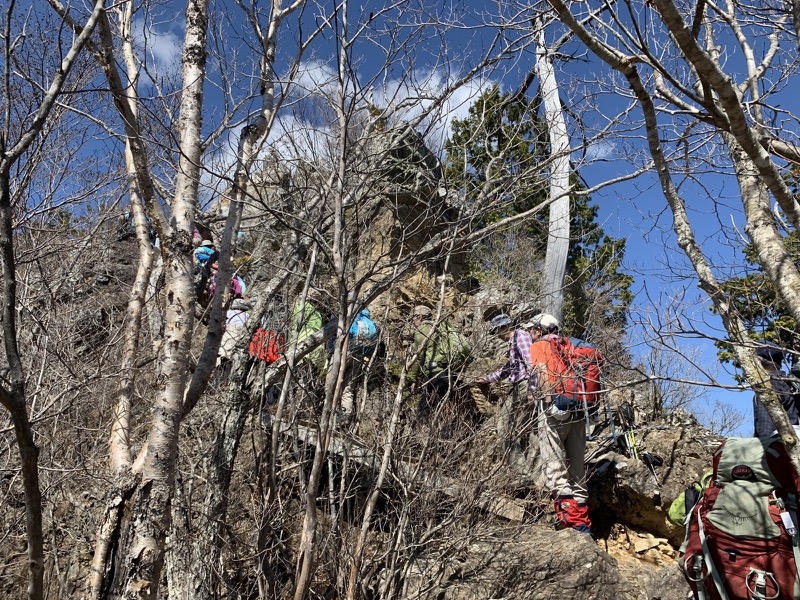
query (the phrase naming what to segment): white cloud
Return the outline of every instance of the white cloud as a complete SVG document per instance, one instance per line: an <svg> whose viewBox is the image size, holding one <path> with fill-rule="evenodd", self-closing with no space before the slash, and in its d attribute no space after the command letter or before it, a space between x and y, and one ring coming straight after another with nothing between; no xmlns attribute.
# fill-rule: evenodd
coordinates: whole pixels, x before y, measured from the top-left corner
<svg viewBox="0 0 800 600"><path fill-rule="evenodd" d="M452 84L441 71L431 71L416 74L412 77L388 81L380 92L374 94L376 106L388 107L393 122L412 120L427 112L418 129L424 131L427 142L434 152L440 152L450 132L453 119L462 119L467 116L469 108L481 93L494 84L491 80L472 80L457 88L443 100L439 106L433 109L433 105L447 87Z"/></svg>
<svg viewBox="0 0 800 600"><path fill-rule="evenodd" d="M304 95L303 93L311 95L318 95L332 98L336 93L338 76L331 64L314 59L304 62L299 71L299 75L292 83L293 95Z"/></svg>
<svg viewBox="0 0 800 600"><path fill-rule="evenodd" d="M618 154L617 149L611 141L607 140L602 140L597 142L590 144L586 151L585 156L582 160L585 162L590 162L596 160L618 158Z"/></svg>
<svg viewBox="0 0 800 600"><path fill-rule="evenodd" d="M331 105L338 93L337 73L330 64L317 60L309 60L303 64L292 84L291 97L278 112L268 139L262 153L263 158L272 152L287 159L287 163L296 158L333 163L336 145L335 130ZM417 129L423 133L429 147L437 154L441 153L453 119L466 117L470 106L479 94L495 83L488 80L472 81L458 88L434 107L436 100L449 84L444 72L436 71L413 72L400 79L386 80L379 90L375 88L363 95L364 116L368 105L386 108L390 124L398 124L425 115ZM235 166L237 147L241 127L232 131L214 153L205 158L206 167L218 174L224 172L230 177ZM207 175L203 179L204 188L218 194L227 184L216 176Z"/></svg>
<svg viewBox="0 0 800 600"><path fill-rule="evenodd" d="M180 19L176 20L175 25L171 24L166 28L160 28L150 23L146 23L141 19L136 19L133 24L134 44L139 60L145 64L150 77L144 76L146 81L151 83L153 78L172 78L178 76L181 71L181 64L183 31L179 29L176 32L175 27L180 27L184 22Z"/></svg>

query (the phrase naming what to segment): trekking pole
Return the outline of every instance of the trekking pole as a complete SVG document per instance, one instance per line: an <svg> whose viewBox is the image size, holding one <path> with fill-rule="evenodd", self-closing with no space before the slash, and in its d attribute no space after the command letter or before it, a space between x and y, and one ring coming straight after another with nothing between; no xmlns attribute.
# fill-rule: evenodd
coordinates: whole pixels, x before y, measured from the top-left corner
<svg viewBox="0 0 800 600"><path fill-rule="evenodd" d="M646 452L641 453L641 459L650 469L654 477L655 482L657 487L660 488L661 486L658 476L654 467L663 465L663 460L660 456Z"/></svg>
<svg viewBox="0 0 800 600"><path fill-rule="evenodd" d="M636 447L634 430L632 428L625 432L627 442L633 458L637 460L639 459L638 452Z"/></svg>
<svg viewBox="0 0 800 600"><path fill-rule="evenodd" d="M612 439L616 442L617 437L615 424L614 421L614 415L611 409L610 401L607 394L604 393L604 397L606 408L606 413L609 420Z"/></svg>
<svg viewBox="0 0 800 600"><path fill-rule="evenodd" d="M588 405L586 398L584 393L583 397L582 402L585 419L586 439L592 439L592 434L590 420Z"/></svg>
<svg viewBox="0 0 800 600"><path fill-rule="evenodd" d="M620 406L620 415L624 429L623 434L625 442L631 457L638 460L638 452L636 448L634 429L635 429L635 415L634 410L630 403L627 401Z"/></svg>

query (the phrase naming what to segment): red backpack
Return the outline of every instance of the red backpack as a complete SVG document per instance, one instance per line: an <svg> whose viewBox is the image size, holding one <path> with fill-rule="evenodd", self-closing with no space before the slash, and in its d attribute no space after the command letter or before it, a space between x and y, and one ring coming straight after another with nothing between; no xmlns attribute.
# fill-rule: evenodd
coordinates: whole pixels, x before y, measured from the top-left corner
<svg viewBox="0 0 800 600"><path fill-rule="evenodd" d="M285 334L273 330L259 327L256 331L249 345L249 355L270 364L281 358L284 352L285 342Z"/></svg>
<svg viewBox="0 0 800 600"><path fill-rule="evenodd" d="M800 582L796 565L800 557L800 540L797 529L797 499L800 480L782 443L775 438L730 438L715 451L711 483L686 518L686 533L680 565L696 599L713 600L792 600L800 598Z"/></svg>
<svg viewBox="0 0 800 600"><path fill-rule="evenodd" d="M601 370L604 360L602 355L595 345L577 338L552 335L533 343L532 349L539 344L546 343L550 345L546 362L550 386L550 392L557 407L562 411L586 404L589 408L600 401L601 381ZM539 360L532 354L532 362Z"/></svg>

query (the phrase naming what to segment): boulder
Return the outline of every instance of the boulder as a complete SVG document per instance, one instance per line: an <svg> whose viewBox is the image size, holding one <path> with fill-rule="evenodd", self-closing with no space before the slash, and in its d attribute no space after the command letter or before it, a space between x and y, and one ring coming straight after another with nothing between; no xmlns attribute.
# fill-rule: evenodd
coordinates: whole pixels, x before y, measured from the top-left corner
<svg viewBox="0 0 800 600"><path fill-rule="evenodd" d="M587 452L587 466L590 477L589 482L590 510L597 532L605 538L613 524L617 523L667 539L677 548L682 542L685 530L666 519L670 503L694 481L699 480L703 473L710 468L713 451L724 438L712 434L698 425L679 427L651 425L633 431L638 459L621 453L617 445L609 437L594 443ZM662 465L649 464L641 458L648 453L661 459Z"/></svg>
<svg viewBox="0 0 800 600"><path fill-rule="evenodd" d="M652 598L676 599L685 596L686 586L674 562L655 568L623 555L620 562L586 535L570 530L555 532L541 525L527 526L505 542L482 542L472 544L456 558L450 559L444 564L439 560L421 558L417 563L410 578L409 594L427 599L466 600L484 600L488 598L513 598L519 600L547 600L555 598L584 598L618 600ZM443 572L441 583L430 585L441 568Z"/></svg>

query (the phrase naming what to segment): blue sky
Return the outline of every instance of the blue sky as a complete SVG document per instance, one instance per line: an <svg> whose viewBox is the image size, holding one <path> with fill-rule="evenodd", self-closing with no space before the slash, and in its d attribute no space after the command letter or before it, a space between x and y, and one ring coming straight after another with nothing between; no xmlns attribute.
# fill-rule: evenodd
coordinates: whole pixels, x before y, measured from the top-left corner
<svg viewBox="0 0 800 600"><path fill-rule="evenodd" d="M636 297L630 337L632 352L644 351L640 341L655 337L654 324L665 333L671 328L678 348L689 356L697 356L698 365L719 376L720 383L731 386L734 380L718 365L712 339L725 336L719 321L710 311L708 298L697 288L693 271L673 238L671 213L651 172L636 179L593 193L592 198L599 207L601 223L609 235L628 239L625 269L636 276ZM351 31L368 22L363 42L353 49L359 83L378 106L407 100L416 92L428 90L432 95L452 81L459 67L442 60L443 55L465 64L487 47L495 30L484 25L481 2L421 3L436 13L449 10L463 17L464 27L438 37L408 16L405 32L420 44L407 54L404 46L381 37L382 14L369 23L369 8L353 8L349 20ZM723 273L741 254L743 218L736 208L740 203L736 182L711 168L692 179L677 181L691 211L696 235L711 262ZM563 84L562 97L573 111L586 109L584 126L600 128L608 121L622 114L627 103L604 87L600 74L606 70L582 53L582 60L560 66ZM639 127L640 113L636 110L623 117L619 135L592 141L585 156L601 162L580 163L581 157L575 154L581 175L590 186L626 173L647 160ZM442 144L452 118L464 116L474 96L495 81L507 90L514 88L535 63L531 48L493 72L488 72L457 91L434 117L426 134L432 147ZM305 55L297 88L311 95L323 93L336 77L330 34ZM165 70L175 70L182 33L166 12L161 22L152 22L149 46L151 58ZM313 131L307 138L309 154L324 136L326 124L309 120L299 112L287 111L280 113L271 142L277 148L286 132ZM708 394L748 412L752 393L715 390ZM238 128L234 128L228 139L219 145L218 159L231 162ZM403 118L412 118L427 101L409 102ZM397 52L395 68L382 71L387 51ZM295 32L288 25L281 38L291 49ZM320 21L311 9L302 17L307 27ZM575 120L570 121L573 147L581 142ZM788 110L800 108L795 94L783 99ZM676 335L675 328L686 330Z"/></svg>

